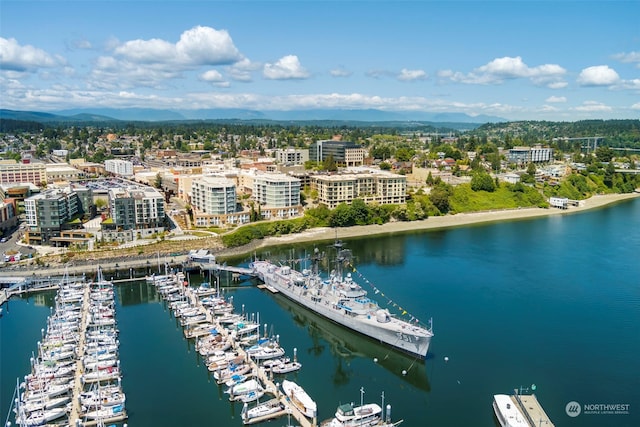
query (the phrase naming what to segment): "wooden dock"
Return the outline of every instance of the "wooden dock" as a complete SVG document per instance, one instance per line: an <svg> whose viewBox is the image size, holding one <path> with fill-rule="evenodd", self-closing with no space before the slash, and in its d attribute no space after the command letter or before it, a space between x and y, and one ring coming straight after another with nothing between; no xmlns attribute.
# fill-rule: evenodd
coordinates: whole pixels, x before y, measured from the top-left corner
<svg viewBox="0 0 640 427"><path fill-rule="evenodd" d="M317 418L311 420L304 415L278 387L268 373L248 356L245 350L236 342L232 340L232 346L245 361L250 364L251 368L250 372L257 372L257 376L264 386L265 391L273 395L286 408L282 411L262 417L258 420L250 422L255 423L275 418L289 414L294 417L301 427L317 427ZM198 307L200 311L206 314L207 321L215 325L217 329L226 341L229 335L226 329L221 326L213 314L203 306L197 295L193 292L191 288L187 288L185 291L192 305Z"/></svg>
<svg viewBox="0 0 640 427"><path fill-rule="evenodd" d="M77 350L77 356L75 378L72 394L72 406L69 415L69 425L76 426L81 419L80 416L81 412L80 395L83 391L82 377L84 373L84 366L82 361L85 351L86 331L90 313L90 289L88 284L85 284L82 309L81 322L79 330L79 340Z"/></svg>

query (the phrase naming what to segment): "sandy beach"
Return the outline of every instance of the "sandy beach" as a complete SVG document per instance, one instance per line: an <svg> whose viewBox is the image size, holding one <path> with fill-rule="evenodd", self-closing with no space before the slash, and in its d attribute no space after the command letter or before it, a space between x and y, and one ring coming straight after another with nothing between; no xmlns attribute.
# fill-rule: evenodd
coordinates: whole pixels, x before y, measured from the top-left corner
<svg viewBox="0 0 640 427"><path fill-rule="evenodd" d="M238 248L224 249L220 251L218 255L227 256L244 254L260 248L291 243L300 243L314 241L333 240L337 237L341 239L363 236L369 236L445 228L492 222L522 220L555 215L569 215L606 206L633 198L640 197L640 193L597 195L585 200L581 201L579 206L571 207L565 210L554 208L529 208L506 210L487 211L432 217L421 221L403 222L392 222L380 225L355 226L335 229L326 227L310 229L301 233L276 237L269 237L257 242Z"/></svg>

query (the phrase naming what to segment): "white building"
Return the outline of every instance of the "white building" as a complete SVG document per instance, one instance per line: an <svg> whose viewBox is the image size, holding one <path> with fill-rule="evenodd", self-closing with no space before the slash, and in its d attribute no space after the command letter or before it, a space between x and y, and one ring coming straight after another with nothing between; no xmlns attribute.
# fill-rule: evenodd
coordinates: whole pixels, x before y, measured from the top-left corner
<svg viewBox="0 0 640 427"><path fill-rule="evenodd" d="M286 149L278 149L274 152L277 163L285 165L301 165L309 160L309 149L304 149L288 148Z"/></svg>
<svg viewBox="0 0 640 427"><path fill-rule="evenodd" d="M254 177L253 184L253 199L261 205L274 208L296 206L300 205L300 180L294 177L282 174L259 174Z"/></svg>
<svg viewBox="0 0 640 427"><path fill-rule="evenodd" d="M191 200L192 206L198 213L216 215L230 214L236 211L236 186L233 181L222 177L213 177L209 176L198 179L194 179L191 184Z"/></svg>
<svg viewBox="0 0 640 427"><path fill-rule="evenodd" d="M133 163L129 161L117 159L110 159L105 161L105 170L116 175L125 176L133 176L134 172L133 171Z"/></svg>
<svg viewBox="0 0 640 427"><path fill-rule="evenodd" d="M324 175L311 176L311 185L313 189L317 190L319 202L332 209L342 203L350 204L355 199L360 198L366 203L391 204L402 204L406 202L406 176L382 171L366 171L359 173Z"/></svg>

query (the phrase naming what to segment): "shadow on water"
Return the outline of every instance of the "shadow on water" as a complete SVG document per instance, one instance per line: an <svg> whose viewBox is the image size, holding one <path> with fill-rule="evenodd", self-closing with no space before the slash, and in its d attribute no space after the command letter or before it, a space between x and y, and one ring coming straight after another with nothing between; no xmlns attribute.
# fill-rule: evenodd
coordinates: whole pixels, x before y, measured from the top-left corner
<svg viewBox="0 0 640 427"><path fill-rule="evenodd" d="M274 299L278 305L290 313L295 324L307 330L314 345L306 350L311 355L318 356L328 350L337 360L336 368L332 379L336 385L348 382L349 375L347 362L360 358L374 361L395 375L417 388L424 391L430 391L430 385L424 361L403 353L393 350L378 342L367 337L340 326L300 306L282 295L273 295Z"/></svg>

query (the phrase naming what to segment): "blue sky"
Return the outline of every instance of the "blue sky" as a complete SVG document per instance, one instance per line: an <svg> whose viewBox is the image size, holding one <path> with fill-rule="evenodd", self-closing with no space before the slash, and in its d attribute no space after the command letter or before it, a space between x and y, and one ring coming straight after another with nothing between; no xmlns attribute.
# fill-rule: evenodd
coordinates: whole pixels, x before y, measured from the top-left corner
<svg viewBox="0 0 640 427"><path fill-rule="evenodd" d="M122 108L131 107L169 109L242 108L257 110L295 110L319 108L374 109L393 111L460 112L472 115L485 114L516 120L638 119L640 114L640 1L411 1L325 1L313 0L281 1L182 1L164 0L102 1L0 0L0 108L43 111L97 107Z"/></svg>

